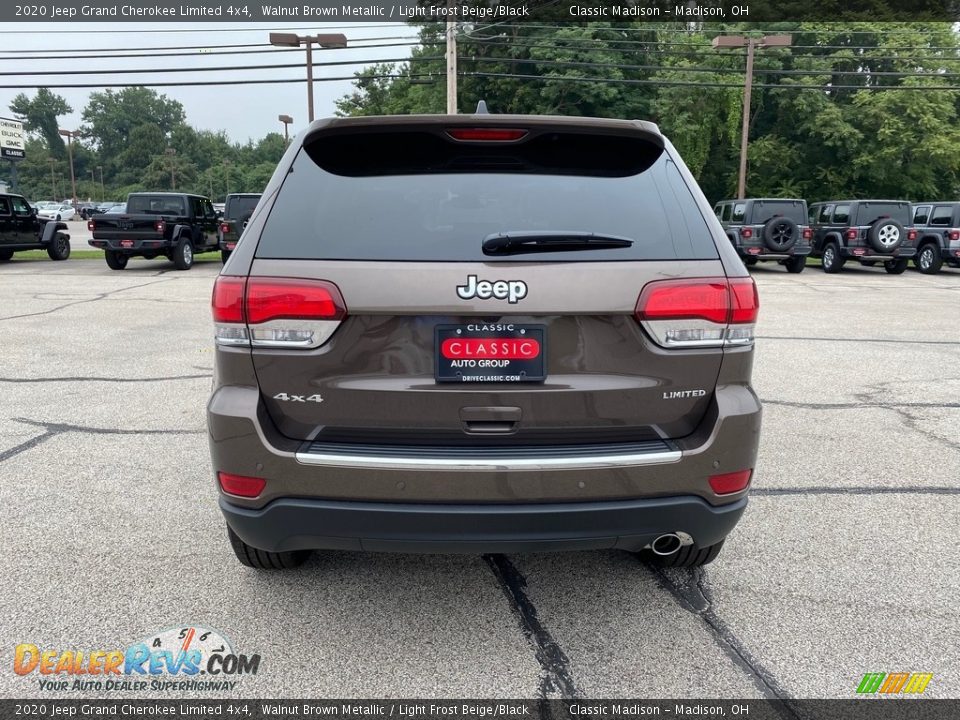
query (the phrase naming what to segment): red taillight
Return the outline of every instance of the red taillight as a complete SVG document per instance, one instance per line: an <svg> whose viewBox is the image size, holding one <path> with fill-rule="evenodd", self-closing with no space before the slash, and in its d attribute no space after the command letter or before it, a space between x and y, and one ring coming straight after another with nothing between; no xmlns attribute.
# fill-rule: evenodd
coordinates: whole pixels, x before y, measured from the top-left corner
<svg viewBox="0 0 960 720"><path fill-rule="evenodd" d="M857 229L851 228L846 231L846 239L850 240L854 240L858 238L859 233Z"/></svg>
<svg viewBox="0 0 960 720"><path fill-rule="evenodd" d="M810 240L813 236L813 230L809 227L805 227L802 231L802 235L803 239Z"/></svg>
<svg viewBox="0 0 960 720"><path fill-rule="evenodd" d="M239 277L219 276L215 282L212 299L213 318L215 323L245 323L243 298L246 279Z"/></svg>
<svg viewBox="0 0 960 720"><path fill-rule="evenodd" d="M227 233L230 231L230 227L228 223L225 222L220 224L220 231L223 233Z"/></svg>
<svg viewBox="0 0 960 720"><path fill-rule="evenodd" d="M91 219L87 223L87 227L88 231L92 231L91 232L95 230L95 221Z"/></svg>
<svg viewBox="0 0 960 720"><path fill-rule="evenodd" d="M515 141L521 139L527 135L528 131L521 129L495 128L453 128L446 131L451 138L456 140L463 141L504 142Z"/></svg>
<svg viewBox="0 0 960 720"><path fill-rule="evenodd" d="M751 228L747 227L741 230L741 236L744 238L749 239L753 237L753 232Z"/></svg>
<svg viewBox="0 0 960 720"><path fill-rule="evenodd" d="M912 229L908 231L907 235L907 239L910 241L914 241L917 237L917 231L914 229Z"/></svg>
<svg viewBox="0 0 960 720"><path fill-rule="evenodd" d="M709 483L714 492L719 495L735 493L743 490L749 485L752 474L752 469L748 469L735 472L713 475L709 477Z"/></svg>
<svg viewBox="0 0 960 720"><path fill-rule="evenodd" d="M255 498L259 496L265 487L267 481L262 478L237 475L223 472L218 472L217 474L220 487L226 493L237 496L249 498Z"/></svg>
<svg viewBox="0 0 960 720"><path fill-rule="evenodd" d="M750 344L753 340L753 325L756 321L759 309L759 301L755 283L751 277L733 278L702 278L656 281L647 284L642 290L636 306L636 317L659 345L666 347L686 347L719 346L726 344Z"/></svg>
<svg viewBox="0 0 960 720"><path fill-rule="evenodd" d="M283 319L339 320L345 316L345 307L339 291L331 282L301 279L265 278L252 277L248 280L246 292L246 303L247 321L250 325Z"/></svg>
<svg viewBox="0 0 960 720"><path fill-rule="evenodd" d="M332 283L320 280L264 277L245 278L222 276L215 281L212 302L216 341L221 345L291 348L317 348L328 340L346 315L346 307L339 289Z"/></svg>
<svg viewBox="0 0 960 720"><path fill-rule="evenodd" d="M155 232L160 233L164 233L166 228L166 222L161 219L154 222L154 228Z"/></svg>
<svg viewBox="0 0 960 720"><path fill-rule="evenodd" d="M960 230L951 230L949 234L949 240L951 241L955 241L960 240Z"/></svg>

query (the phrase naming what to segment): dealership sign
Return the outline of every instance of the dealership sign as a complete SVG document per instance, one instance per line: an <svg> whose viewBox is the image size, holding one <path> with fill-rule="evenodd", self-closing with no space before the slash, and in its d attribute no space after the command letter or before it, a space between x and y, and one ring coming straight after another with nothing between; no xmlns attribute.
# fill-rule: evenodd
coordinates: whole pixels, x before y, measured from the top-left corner
<svg viewBox="0 0 960 720"><path fill-rule="evenodd" d="M5 118L0 118L0 158L15 160L21 160L25 158L25 137L23 123L18 121Z"/></svg>

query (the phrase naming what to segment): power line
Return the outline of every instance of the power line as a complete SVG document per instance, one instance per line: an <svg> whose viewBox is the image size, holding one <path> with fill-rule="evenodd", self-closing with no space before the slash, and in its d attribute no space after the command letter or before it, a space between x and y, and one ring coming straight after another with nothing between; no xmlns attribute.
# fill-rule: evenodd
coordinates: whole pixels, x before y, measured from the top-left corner
<svg viewBox="0 0 960 720"><path fill-rule="evenodd" d="M283 84L294 83L306 83L306 78L291 78L289 79L251 79L208 81L156 82L118 83L73 83L69 84L61 83L40 86L34 85L0 85L0 90L34 89L40 87L52 89L106 88L153 87L217 86ZM346 76L314 78L315 83L325 82L350 81L361 79L407 79L421 77L435 77L432 73L398 74L385 74L370 75L359 78L355 75Z"/></svg>

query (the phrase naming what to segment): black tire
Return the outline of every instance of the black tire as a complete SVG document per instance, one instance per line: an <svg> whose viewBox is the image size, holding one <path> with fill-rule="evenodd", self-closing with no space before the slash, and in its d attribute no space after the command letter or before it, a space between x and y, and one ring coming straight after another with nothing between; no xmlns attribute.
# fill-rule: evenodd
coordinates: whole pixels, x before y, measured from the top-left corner
<svg viewBox="0 0 960 720"><path fill-rule="evenodd" d="M231 546L239 562L248 567L260 570L274 570L291 569L301 565L311 556L311 551L305 550L282 552L269 552L255 548L247 544L236 535L233 530L228 527L228 535Z"/></svg>
<svg viewBox="0 0 960 720"><path fill-rule="evenodd" d="M792 220L782 216L769 219L764 225L761 231L762 238L767 248L774 252L783 253L793 248L799 236L799 226Z"/></svg>
<svg viewBox="0 0 960 720"><path fill-rule="evenodd" d="M63 261L69 258L71 251L71 245L68 237L58 233L51 243L47 246L47 253L51 260L58 261Z"/></svg>
<svg viewBox="0 0 960 720"><path fill-rule="evenodd" d="M757 264L758 260L756 257L752 257L748 256L749 257L743 257L742 260L745 266L753 266Z"/></svg>
<svg viewBox="0 0 960 720"><path fill-rule="evenodd" d="M233 252L225 249L221 249L221 255L222 263L225 264Z"/></svg>
<svg viewBox="0 0 960 720"><path fill-rule="evenodd" d="M822 266L825 273L837 273L841 271L845 263L845 259L841 256L838 245L834 242L829 242L824 247L822 258Z"/></svg>
<svg viewBox="0 0 960 720"><path fill-rule="evenodd" d="M187 237L181 236L172 253L172 260L177 270L189 270L194 263L194 250L192 241Z"/></svg>
<svg viewBox="0 0 960 720"><path fill-rule="evenodd" d="M904 228L899 222L891 219L878 219L872 223L867 234L867 238L871 247L878 252L888 254L899 248L906 236Z"/></svg>
<svg viewBox="0 0 960 720"><path fill-rule="evenodd" d="M904 258L893 260L884 262L884 268L888 274L897 275L902 274L907 269L908 263L908 259Z"/></svg>
<svg viewBox="0 0 960 720"><path fill-rule="evenodd" d="M123 270L127 265L129 258L129 256L110 250L105 250L105 259L109 268L113 270Z"/></svg>
<svg viewBox="0 0 960 720"><path fill-rule="evenodd" d="M793 256L783 262L784 265L789 273L801 273L804 269L806 264L807 256L802 255L800 256Z"/></svg>
<svg viewBox="0 0 960 720"><path fill-rule="evenodd" d="M674 553L667 556L658 556L648 551L644 551L644 558L652 565L663 568L683 568L700 567L708 564L716 559L723 546L724 540L713 545L702 548L692 545L684 546Z"/></svg>
<svg viewBox="0 0 960 720"><path fill-rule="evenodd" d="M935 274L939 272L942 266L943 262L939 246L935 243L929 242L922 245L919 249L915 259L915 264L922 274Z"/></svg>
<svg viewBox="0 0 960 720"><path fill-rule="evenodd" d="M13 250L0 250L0 262L6 262L10 260L13 256Z"/></svg>

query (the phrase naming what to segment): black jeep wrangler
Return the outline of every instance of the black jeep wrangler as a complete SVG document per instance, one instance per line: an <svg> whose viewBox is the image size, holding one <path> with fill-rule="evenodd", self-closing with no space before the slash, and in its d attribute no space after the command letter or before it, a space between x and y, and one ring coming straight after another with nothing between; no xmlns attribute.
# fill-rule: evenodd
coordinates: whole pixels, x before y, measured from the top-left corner
<svg viewBox="0 0 960 720"><path fill-rule="evenodd" d="M813 229L813 250L811 256L820 258L825 272L834 273L841 271L846 261L851 258L869 267L881 261L889 274L900 274L904 272L910 259L916 255L917 231L913 228L911 203L904 200L841 200L815 203L810 208L810 222Z"/></svg>
<svg viewBox="0 0 960 720"><path fill-rule="evenodd" d="M761 199L725 200L716 203L714 210L728 237L744 264L753 265L760 261L778 261L791 273L802 273L811 250L810 241L812 234L807 224L807 201L799 199L759 198Z"/></svg>
<svg viewBox="0 0 960 720"><path fill-rule="evenodd" d="M227 195L225 202L225 209L219 224L221 257L224 264L234 249L246 225L256 208L261 197L260 193L237 193Z"/></svg>
<svg viewBox="0 0 960 720"><path fill-rule="evenodd" d="M185 193L133 193L128 196L125 213L95 215L88 222L88 228L92 233L91 246L105 250L106 263L111 269L120 270L125 268L130 257L139 256L150 259L160 256L170 259L178 270L187 270L193 265L195 254L219 250L218 221L210 200L202 196Z"/></svg>
<svg viewBox="0 0 960 720"><path fill-rule="evenodd" d="M0 193L0 262L9 261L15 252L29 250L46 250L49 257L53 260L65 260L69 257L71 249L69 236L66 223L38 217L36 209L32 208L24 197L16 194Z"/></svg>
<svg viewBox="0 0 960 720"><path fill-rule="evenodd" d="M917 252L914 262L916 266L923 274L937 274L944 263L955 268L960 267L960 202L952 201L933 201L914 204L913 223L918 233Z"/></svg>

